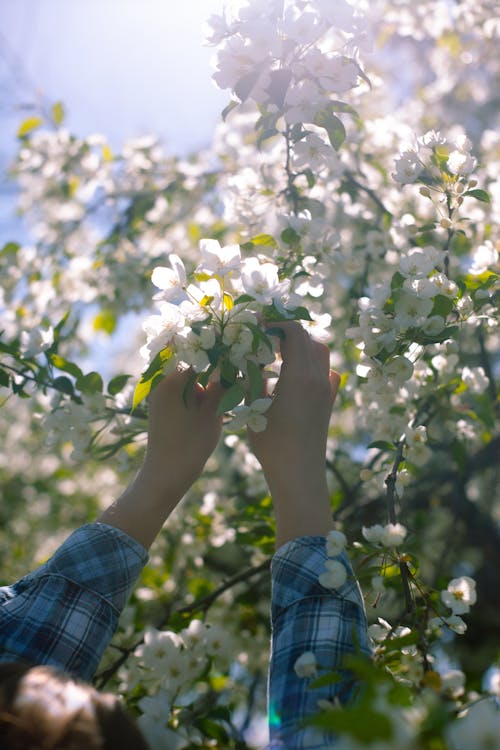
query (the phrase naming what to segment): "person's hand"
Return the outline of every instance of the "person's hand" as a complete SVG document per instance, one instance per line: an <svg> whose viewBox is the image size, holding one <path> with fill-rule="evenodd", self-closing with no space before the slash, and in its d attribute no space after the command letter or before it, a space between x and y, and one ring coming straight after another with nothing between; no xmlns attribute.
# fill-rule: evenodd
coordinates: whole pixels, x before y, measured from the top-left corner
<svg viewBox="0 0 500 750"><path fill-rule="evenodd" d="M222 417L216 415L223 389L219 383L210 383L205 390L196 383L187 395L187 404L182 397L190 376L189 371L181 372L176 371L163 379L153 390L150 396L150 412L148 428L148 445L145 460L135 479L116 502L101 515L100 521L120 529L136 539L146 548L150 546L168 516L201 473L206 462L218 442L222 425Z"/></svg>
<svg viewBox="0 0 500 750"><path fill-rule="evenodd" d="M149 401L148 445L145 460L141 472L148 477L152 484L165 493L184 495L191 485L201 473L208 458L216 446L220 436L222 424L222 417L216 414L223 390L218 382L210 382L205 390L197 383L188 391L185 404L183 394L190 377L190 370L180 372L177 371L165 377L152 391Z"/></svg>
<svg viewBox="0 0 500 750"><path fill-rule="evenodd" d="M331 371L329 365L329 351L327 347L312 340L299 323L285 322L276 325L284 332L284 338L279 341L283 364L273 398L273 402L266 414L268 422L265 430L256 434L248 429L250 445L261 464L273 498L277 528L277 547L295 536L325 534L332 528L330 501L326 480L326 446L330 416L340 379L338 373Z"/></svg>

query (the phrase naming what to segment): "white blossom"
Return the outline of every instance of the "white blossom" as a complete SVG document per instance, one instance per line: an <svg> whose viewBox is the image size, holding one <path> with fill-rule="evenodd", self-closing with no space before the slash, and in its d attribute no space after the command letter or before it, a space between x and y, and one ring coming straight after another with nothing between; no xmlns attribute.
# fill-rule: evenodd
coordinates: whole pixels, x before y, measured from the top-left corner
<svg viewBox="0 0 500 750"><path fill-rule="evenodd" d="M451 580L446 590L441 591L441 599L445 605L451 609L454 615L459 615L469 613L470 607L477 601L476 586L474 579L467 576L463 576L459 578Z"/></svg>
<svg viewBox="0 0 500 750"><path fill-rule="evenodd" d="M248 406L245 405L237 406L233 409L234 416L228 426L233 431L237 431L247 425L253 432L261 432L266 428L267 420L265 413L272 403L272 398L259 398L254 401Z"/></svg>
<svg viewBox="0 0 500 750"><path fill-rule="evenodd" d="M475 703L467 709L466 713L449 725L446 730L446 736L453 750L490 750L495 750L499 747L500 727L500 711L494 699L485 699Z"/></svg>
<svg viewBox="0 0 500 750"><path fill-rule="evenodd" d="M20 338L20 348L23 354L27 357L33 357L45 351L52 346L54 339L54 332L51 326L47 329L44 329L36 327L29 331L22 331Z"/></svg>
<svg viewBox="0 0 500 750"><path fill-rule="evenodd" d="M226 276L233 271L238 271L241 263L241 255L239 245L229 245L221 248L219 241L208 239L202 239L199 244L202 260L197 269L197 273L202 273L215 274L219 276Z"/></svg>
<svg viewBox="0 0 500 750"><path fill-rule="evenodd" d="M366 541L373 544L377 544L381 542L382 536L384 532L384 528L381 524L376 524L369 527L362 526L362 534Z"/></svg>
<svg viewBox="0 0 500 750"><path fill-rule="evenodd" d="M278 268L275 264L268 262L261 263L258 258L249 258L243 261L242 267L241 278L244 291L253 297L260 303L266 305L270 304L275 300L280 298L288 291L289 285L288 279L280 283L278 276Z"/></svg>
<svg viewBox="0 0 500 750"><path fill-rule="evenodd" d="M346 536L341 531L333 530L328 533L326 541L326 547L327 553L329 557L335 557L341 554L344 549L345 549L347 542Z"/></svg>
<svg viewBox="0 0 500 750"><path fill-rule="evenodd" d="M410 150L404 152L398 157L395 160L396 171L392 175L397 182L404 184L414 183L420 176L424 170L424 166L420 160L417 152Z"/></svg>
<svg viewBox="0 0 500 750"><path fill-rule="evenodd" d="M476 248L472 255L472 261L468 271L473 275L480 275L493 268L498 264L498 251L491 241L487 240Z"/></svg>
<svg viewBox="0 0 500 750"><path fill-rule="evenodd" d="M316 677L318 666L315 654L312 652L304 652L295 662L294 667L294 671L299 678L305 678Z"/></svg>
<svg viewBox="0 0 500 750"><path fill-rule="evenodd" d="M461 375L462 380L467 386L472 393L483 393L488 387L489 383L489 379L482 367L477 367L471 368L467 367L463 367Z"/></svg>
<svg viewBox="0 0 500 750"><path fill-rule="evenodd" d="M385 525L380 539L381 544L386 547L393 547L398 546L405 540L407 533L407 529L402 523L390 523Z"/></svg>
<svg viewBox="0 0 500 750"><path fill-rule="evenodd" d="M184 264L180 257L174 254L170 254L169 259L170 269L160 266L154 268L151 279L154 285L162 291L153 299L162 299L173 304L177 304L186 298L185 288L186 282L186 274Z"/></svg>
<svg viewBox="0 0 500 750"><path fill-rule="evenodd" d="M326 572L321 573L318 577L319 583L326 588L335 589L341 588L347 580L347 571L343 563L337 560L328 559L325 563Z"/></svg>

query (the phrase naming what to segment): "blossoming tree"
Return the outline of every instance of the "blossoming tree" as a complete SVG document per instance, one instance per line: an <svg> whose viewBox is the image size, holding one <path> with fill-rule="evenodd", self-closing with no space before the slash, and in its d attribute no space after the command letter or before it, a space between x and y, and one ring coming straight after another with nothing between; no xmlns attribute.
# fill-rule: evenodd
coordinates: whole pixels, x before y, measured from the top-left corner
<svg viewBox="0 0 500 750"><path fill-rule="evenodd" d="M97 685L122 692L155 747L251 747L255 721L265 710L265 688L269 561L273 548L272 502L241 428L265 429L268 398L261 398L263 379L277 376L276 341L280 319L299 319L318 340L330 342L332 366L343 373L338 408L330 431L328 461L332 506L338 529L328 537L329 560L319 583L335 590L347 574L336 558L347 544L365 595L374 649L373 664L354 659L351 666L366 686L359 702L343 710L319 705L316 722L339 733L338 748L490 749L500 736L500 718L488 693L499 695L498 635L500 602L494 575L500 564L498 518L497 345L499 141L494 96L499 84L498 25L488 1L422 2L319 0L246 0L231 16L211 17L209 43L217 47L216 84L231 94L211 147L186 161L167 154L154 137L135 139L114 155L102 135L77 138L64 129L61 104L20 124L18 157L12 172L20 187L20 206L31 226L33 245L8 242L0 251L2 282L0 341L1 422L4 441L0 469L3 491L1 549L6 581L47 556L69 529L94 516L138 463L144 447L148 394L161 374L176 366L192 367L191 385L218 376L225 389L226 438L201 479L162 534L97 676ZM303 654L295 667L312 689L336 677L324 673L312 654ZM95 338L105 338L114 358L96 357Z"/></svg>

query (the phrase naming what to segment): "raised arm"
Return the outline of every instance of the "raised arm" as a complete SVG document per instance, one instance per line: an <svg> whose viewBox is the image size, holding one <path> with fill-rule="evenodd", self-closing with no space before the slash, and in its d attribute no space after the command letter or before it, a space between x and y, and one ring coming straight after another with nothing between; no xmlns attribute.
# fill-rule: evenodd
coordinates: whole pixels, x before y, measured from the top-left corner
<svg viewBox="0 0 500 750"><path fill-rule="evenodd" d="M264 432L254 433L249 429L250 444L263 469L271 492L276 520L276 548L294 538L306 535L326 535L333 527L331 507L326 477L326 448L330 416L340 379L339 374L329 369L329 348L313 340L298 323L279 323L285 336L280 342L283 364L271 407L267 412L268 424Z"/></svg>
<svg viewBox="0 0 500 750"><path fill-rule="evenodd" d="M345 551L334 559L341 569L338 588L327 588L320 583L319 576L327 570L328 552L325 535L334 527L326 478L326 448L329 420L339 381L339 374L329 371L329 349L312 340L297 323L281 323L285 337L281 340L282 370L269 412L267 429L259 434L249 432L249 438L254 451L261 463L271 491L276 518L276 553L272 562L272 637L268 697L270 750L322 750L333 745L334 738L326 732L306 727L304 721L319 711L319 701L347 701L353 694L354 683L351 674L343 668L346 655L359 651L369 655L365 613L360 591ZM340 670L341 680L317 689L310 689L310 680L295 669L297 659L307 652L322 671Z"/></svg>
<svg viewBox="0 0 500 750"><path fill-rule="evenodd" d="M39 664L50 664L85 679L91 678L116 628L118 618L147 559L147 549L176 505L201 472L220 435L221 418L216 415L221 389L214 383L205 390L198 388L191 392L186 406L182 397L189 373L176 371L161 382L151 395L148 447L144 463L134 481L96 522L84 525L72 534L46 563L13 585L0 588L0 662L24 661Z"/></svg>
<svg viewBox="0 0 500 750"><path fill-rule="evenodd" d="M216 412L223 390L218 383L210 383L205 390L198 385L189 391L186 404L183 398L183 393L190 375L189 371L171 373L153 391L150 397L150 413L148 435L148 446L145 460L135 479L120 497L99 517L101 522L121 529L146 548L150 546L166 519L193 483L199 477L208 458L214 449L220 436L222 419Z"/></svg>

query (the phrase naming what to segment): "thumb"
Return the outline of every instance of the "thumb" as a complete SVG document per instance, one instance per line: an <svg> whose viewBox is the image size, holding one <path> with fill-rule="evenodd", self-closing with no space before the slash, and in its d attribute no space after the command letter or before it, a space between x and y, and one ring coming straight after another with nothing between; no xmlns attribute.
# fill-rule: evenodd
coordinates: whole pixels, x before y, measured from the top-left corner
<svg viewBox="0 0 500 750"><path fill-rule="evenodd" d="M209 411L214 412L216 411L218 407L224 392L224 389L218 380L209 382L202 395L204 405Z"/></svg>
<svg viewBox="0 0 500 750"><path fill-rule="evenodd" d="M340 374L334 370L330 370L329 375L329 379L331 388L332 396L332 404L333 404L337 395L339 389L341 378Z"/></svg>

